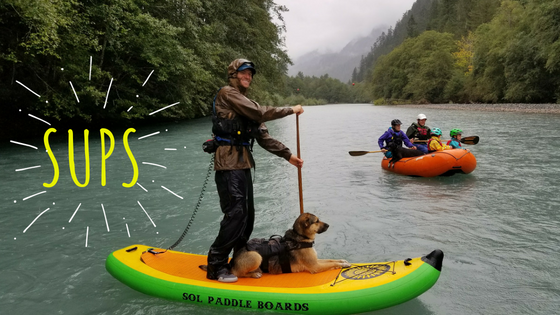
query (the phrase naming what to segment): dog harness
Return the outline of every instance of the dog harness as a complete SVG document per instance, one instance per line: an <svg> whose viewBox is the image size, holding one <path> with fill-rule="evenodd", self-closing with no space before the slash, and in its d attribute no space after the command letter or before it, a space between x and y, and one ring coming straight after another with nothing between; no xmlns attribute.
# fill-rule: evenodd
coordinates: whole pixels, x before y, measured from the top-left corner
<svg viewBox="0 0 560 315"><path fill-rule="evenodd" d="M256 251L263 257L260 267L263 272L274 274L287 273L291 273L290 260L289 251L313 247L314 242L305 242L297 241L298 236L307 239L307 238L290 229L286 233L283 237L276 235L271 236L268 240L263 238L259 239L252 239L247 242L246 249L249 251Z"/></svg>

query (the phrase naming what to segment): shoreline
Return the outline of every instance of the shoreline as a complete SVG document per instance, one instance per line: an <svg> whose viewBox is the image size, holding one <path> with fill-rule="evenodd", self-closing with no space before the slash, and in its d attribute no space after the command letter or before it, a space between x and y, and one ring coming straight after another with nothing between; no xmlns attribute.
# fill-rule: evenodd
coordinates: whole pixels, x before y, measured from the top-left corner
<svg viewBox="0 0 560 315"><path fill-rule="evenodd" d="M442 109L461 110L486 111L499 112L515 112L528 113L551 114L560 114L560 104L529 104L522 103L518 104L414 104L392 105L388 106L396 106L416 108Z"/></svg>

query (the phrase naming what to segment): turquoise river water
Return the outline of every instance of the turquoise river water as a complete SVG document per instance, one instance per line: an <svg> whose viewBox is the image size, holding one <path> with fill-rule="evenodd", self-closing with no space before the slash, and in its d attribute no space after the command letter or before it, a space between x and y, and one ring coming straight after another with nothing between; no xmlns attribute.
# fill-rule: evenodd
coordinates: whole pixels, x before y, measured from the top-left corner
<svg viewBox="0 0 560 315"><path fill-rule="evenodd" d="M300 119L301 154L305 162L302 172L305 210L315 214L330 225L329 231L317 237L316 248L321 258L343 258L351 262L375 262L422 256L437 248L445 253L441 277L431 289L416 299L372 314L558 314L560 310L560 138L558 134L560 115L425 109L429 126L442 128L445 137L451 128L461 128L466 136L479 135L480 143L468 147L477 158L478 166L472 174L432 178L417 178L397 175L380 169L381 155L375 153L352 158L347 152L353 150L378 150L377 139L389 126L391 119L399 118L407 128L420 111L416 108L363 105L331 105L306 108ZM89 130L90 181L86 187L77 187L69 171L67 130L58 130L50 136L50 145L60 170L59 179L53 187L43 187L53 181L53 165L45 149L42 133L35 139L11 139L35 148L7 141L0 144L0 314L224 314L224 309L166 301L136 292L114 279L105 269L105 259L113 251L136 243L166 248L178 239L191 216L207 172L210 156L201 150L201 143L209 138L211 123L209 117L185 122L137 128L129 137L130 150L138 164L138 184L128 189L122 186L133 179L134 171L123 145L124 130L113 129L115 149L106 162L103 176L100 130ZM257 211L254 238L282 234L299 214L297 170L288 163L256 146L255 198ZM212 173L205 195L191 229L177 250L205 255L217 232L221 214ZM296 151L296 125L294 116L267 123L272 135ZM73 130L77 181L83 184L85 179L84 130ZM241 310L227 310L227 314L250 314ZM106 135L105 152L109 151L110 140ZM44 124L31 118L29 124Z"/></svg>

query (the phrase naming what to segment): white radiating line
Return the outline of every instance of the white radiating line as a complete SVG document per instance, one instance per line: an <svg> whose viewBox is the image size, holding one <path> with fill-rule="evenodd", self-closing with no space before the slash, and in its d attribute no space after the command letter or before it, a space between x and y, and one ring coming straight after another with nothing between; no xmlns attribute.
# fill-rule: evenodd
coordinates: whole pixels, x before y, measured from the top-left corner
<svg viewBox="0 0 560 315"><path fill-rule="evenodd" d="M155 135L159 134L161 132L157 131L159 132L154 132L154 133L143 136L138 138L138 140L139 140Z"/></svg>
<svg viewBox="0 0 560 315"><path fill-rule="evenodd" d="M105 109L107 102L110 90L112 85L113 79L113 77L110 82L110 84L107 92L106 99L104 104L103 109Z"/></svg>
<svg viewBox="0 0 560 315"><path fill-rule="evenodd" d="M129 106L131 107L126 111L129 112L133 107L134 106Z"/></svg>
<svg viewBox="0 0 560 315"><path fill-rule="evenodd" d="M40 213L29 225L26 229L24 229L23 233L25 233L29 227L31 227L36 220L43 214L51 208L47 208L47 209Z"/></svg>
<svg viewBox="0 0 560 315"><path fill-rule="evenodd" d="M46 193L46 191L42 191L42 192L37 193L24 198L23 197L23 201L24 201L31 198L41 194Z"/></svg>
<svg viewBox="0 0 560 315"><path fill-rule="evenodd" d="M136 184L140 187L146 192L148 192L148 190L147 190L141 185L137 182Z"/></svg>
<svg viewBox="0 0 560 315"><path fill-rule="evenodd" d="M46 121L31 114L28 114L28 116L29 116L40 121L45 123L50 126L51 125L50 123Z"/></svg>
<svg viewBox="0 0 560 315"><path fill-rule="evenodd" d="M128 225L126 222L125 226L126 225L128 236L130 239L130 234Z"/></svg>
<svg viewBox="0 0 560 315"><path fill-rule="evenodd" d="M177 197L181 199L182 199L184 198L180 196L175 193L167 188L163 186L161 186L161 187L171 193Z"/></svg>
<svg viewBox="0 0 560 315"><path fill-rule="evenodd" d="M41 96L26 86L22 83L17 80L16 79L16 83L20 84L22 86L34 94L38 97L42 97Z"/></svg>
<svg viewBox="0 0 560 315"><path fill-rule="evenodd" d="M155 111L151 113L148 114L151 115L163 110L164 110L175 105L179 104L181 102L177 102L173 104L172 104L160 109Z"/></svg>
<svg viewBox="0 0 560 315"><path fill-rule="evenodd" d="M38 149L37 147L27 144L11 140L10 141L10 142L16 144L29 147L36 149Z"/></svg>
<svg viewBox="0 0 560 315"><path fill-rule="evenodd" d="M42 166L40 165L36 166L35 166L19 169L14 170L17 172L22 171L23 171L36 168L40 168Z"/></svg>
<svg viewBox="0 0 560 315"><path fill-rule="evenodd" d="M92 56L90 56L90 60L89 75L89 79L91 82L91 78L92 64Z"/></svg>
<svg viewBox="0 0 560 315"><path fill-rule="evenodd" d="M89 226L87 226L86 232L86 236L85 247L89 246L88 245L88 240L89 230Z"/></svg>
<svg viewBox="0 0 560 315"><path fill-rule="evenodd" d="M68 222L70 223L74 217L75 215L78 211L81 205L81 203L80 203L77 208L74 212L69 221Z"/></svg>
<svg viewBox="0 0 560 315"><path fill-rule="evenodd" d="M143 84L142 87L145 85L154 71L155 70L152 70Z"/></svg>
<svg viewBox="0 0 560 315"><path fill-rule="evenodd" d="M110 232L110 231L106 215L105 210L103 204L101 204L101 205L103 212L107 228L107 231Z"/></svg>
<svg viewBox="0 0 560 315"><path fill-rule="evenodd" d="M144 208L139 201L137 201L140 206L145 213L147 215L154 227L156 227L155 223L153 221Z"/></svg>
<svg viewBox="0 0 560 315"><path fill-rule="evenodd" d="M151 165L159 167L166 169L166 167L162 165L157 164L148 162L142 162L142 164Z"/></svg>
<svg viewBox="0 0 560 315"><path fill-rule="evenodd" d="M69 81L71 87L74 93L78 103L80 103L80 102L75 90L71 81Z"/></svg>
<svg viewBox="0 0 560 315"><path fill-rule="evenodd" d="M163 150L171 150L175 151L178 149L174 148L166 148Z"/></svg>

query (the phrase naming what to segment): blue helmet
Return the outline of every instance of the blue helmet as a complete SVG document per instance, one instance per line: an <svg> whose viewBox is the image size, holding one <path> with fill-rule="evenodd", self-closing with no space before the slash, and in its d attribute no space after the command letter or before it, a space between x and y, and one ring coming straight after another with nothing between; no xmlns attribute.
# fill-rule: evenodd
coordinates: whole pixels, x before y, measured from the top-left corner
<svg viewBox="0 0 560 315"><path fill-rule="evenodd" d="M437 128L433 128L432 130L431 128L431 133L432 135L441 136L442 134L442 133L441 129Z"/></svg>

